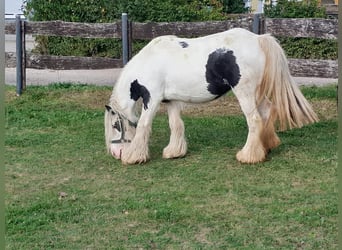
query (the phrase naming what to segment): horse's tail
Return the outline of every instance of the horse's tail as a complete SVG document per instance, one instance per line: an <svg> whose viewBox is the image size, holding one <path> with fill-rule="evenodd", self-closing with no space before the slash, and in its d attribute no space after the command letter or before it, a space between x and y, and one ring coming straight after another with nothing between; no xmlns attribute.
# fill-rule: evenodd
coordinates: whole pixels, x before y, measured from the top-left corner
<svg viewBox="0 0 342 250"><path fill-rule="evenodd" d="M288 128L300 127L304 125L318 121L318 118L311 106L305 98L297 85L294 81L290 73L287 60L283 50L274 37L268 34L259 36L259 42L262 50L265 54L266 59L265 68L260 86L258 87L257 94L257 101L259 105L266 96L272 102L276 109L276 114L279 121L279 129L284 130Z"/></svg>

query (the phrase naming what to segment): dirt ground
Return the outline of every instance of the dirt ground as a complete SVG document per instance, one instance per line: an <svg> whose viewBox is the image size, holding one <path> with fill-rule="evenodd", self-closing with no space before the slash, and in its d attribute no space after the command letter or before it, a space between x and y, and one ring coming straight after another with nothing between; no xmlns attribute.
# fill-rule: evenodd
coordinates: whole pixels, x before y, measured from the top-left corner
<svg viewBox="0 0 342 250"><path fill-rule="evenodd" d="M186 104L182 112L182 116L195 116L199 117L208 116L218 116L243 115L236 97L231 93L220 98L210 102L201 104ZM73 102L86 108L99 110L104 109L104 105L106 104L111 94L111 90L105 89L100 89L93 91L68 92L59 97L68 102ZM337 118L337 100L333 99L313 99L309 100L313 108L321 120ZM9 102L17 97L14 90L6 92L6 100ZM159 114L166 113L166 105L162 103L158 112Z"/></svg>
<svg viewBox="0 0 342 250"><path fill-rule="evenodd" d="M204 116L220 116L239 115L243 115L237 99L231 92L229 94L221 97L213 101L207 103L199 104L186 104L182 112L182 116L195 116L199 117ZM109 100L111 93L107 90L103 90L90 93L83 92L83 93L76 96L68 96L70 95L63 96L67 101L71 98L75 99L75 102L82 103L88 107L104 109L104 105L105 105L104 101ZM321 100L317 99L309 100L309 101L313 107L320 119L331 119L337 117L337 100L333 99L325 99ZM166 104L162 103L158 112L159 114L166 113ZM93 100L90 103L89 100Z"/></svg>
<svg viewBox="0 0 342 250"><path fill-rule="evenodd" d="M229 95L220 98L211 102L203 104L187 104L182 112L183 115L196 116L222 116L237 115L242 114L239 104L235 96ZM310 100L311 105L321 120L322 119L331 119L337 117L337 102L334 100ZM162 104L159 113L166 112L166 108L165 104Z"/></svg>

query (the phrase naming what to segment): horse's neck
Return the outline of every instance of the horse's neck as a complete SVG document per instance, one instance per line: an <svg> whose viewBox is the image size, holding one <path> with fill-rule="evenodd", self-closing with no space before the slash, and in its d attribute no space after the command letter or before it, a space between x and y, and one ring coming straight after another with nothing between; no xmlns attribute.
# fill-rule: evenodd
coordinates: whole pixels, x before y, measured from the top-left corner
<svg viewBox="0 0 342 250"><path fill-rule="evenodd" d="M124 105L120 103L120 99L118 95L113 91L112 95L110 99L110 105L114 110L119 112L122 113L124 112L125 107Z"/></svg>
<svg viewBox="0 0 342 250"><path fill-rule="evenodd" d="M126 94L124 90L119 87L121 86L116 86L113 90L112 95L110 99L110 104L113 109L121 114L133 122L136 122L137 118L135 114L134 105L134 103L130 98L129 94Z"/></svg>

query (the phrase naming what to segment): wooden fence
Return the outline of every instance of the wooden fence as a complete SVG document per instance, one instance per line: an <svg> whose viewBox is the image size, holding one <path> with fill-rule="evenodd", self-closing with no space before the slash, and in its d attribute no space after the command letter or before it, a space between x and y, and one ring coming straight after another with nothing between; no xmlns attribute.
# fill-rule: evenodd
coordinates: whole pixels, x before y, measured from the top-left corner
<svg viewBox="0 0 342 250"><path fill-rule="evenodd" d="M186 37L193 37L202 36L222 31L236 27L244 28L259 34L265 33L269 33L275 36L300 37L312 37L328 39L337 39L338 29L338 20L334 19L276 19L264 18L258 14L254 15L233 15L227 20L223 21L201 22L186 22L158 23L152 22L146 23L128 22L128 29L127 33L130 51L133 39L144 39L148 40L161 35L171 34ZM22 72L25 79L25 68L67 70L82 69L99 69L123 67L122 59L94 57L56 56L32 54L27 52L25 48L25 35L34 35L58 36L92 38L114 38L121 39L123 35L122 30L122 21L111 23L77 23L57 21L43 22L37 22L21 21L20 30L22 42ZM338 78L337 61L333 60L321 60L289 59L290 72L295 76L334 78ZM16 34L16 24L13 22L5 24L5 34ZM13 53L6 53L6 61L7 67L15 67L15 59Z"/></svg>

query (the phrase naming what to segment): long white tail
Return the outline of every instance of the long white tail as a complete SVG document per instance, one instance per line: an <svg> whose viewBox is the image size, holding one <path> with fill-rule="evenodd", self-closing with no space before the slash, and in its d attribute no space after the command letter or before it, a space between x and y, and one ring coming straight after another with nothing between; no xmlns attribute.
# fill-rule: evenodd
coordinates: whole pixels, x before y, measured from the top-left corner
<svg viewBox="0 0 342 250"><path fill-rule="evenodd" d="M287 60L283 50L274 37L268 34L259 36L259 43L266 57L266 63L262 81L257 91L257 99L259 103L266 97L272 102L276 109L277 120L279 121L279 130L285 130L288 128L301 127L306 124L312 123L318 121L318 118L311 106L305 98L297 85L294 81L290 73Z"/></svg>

